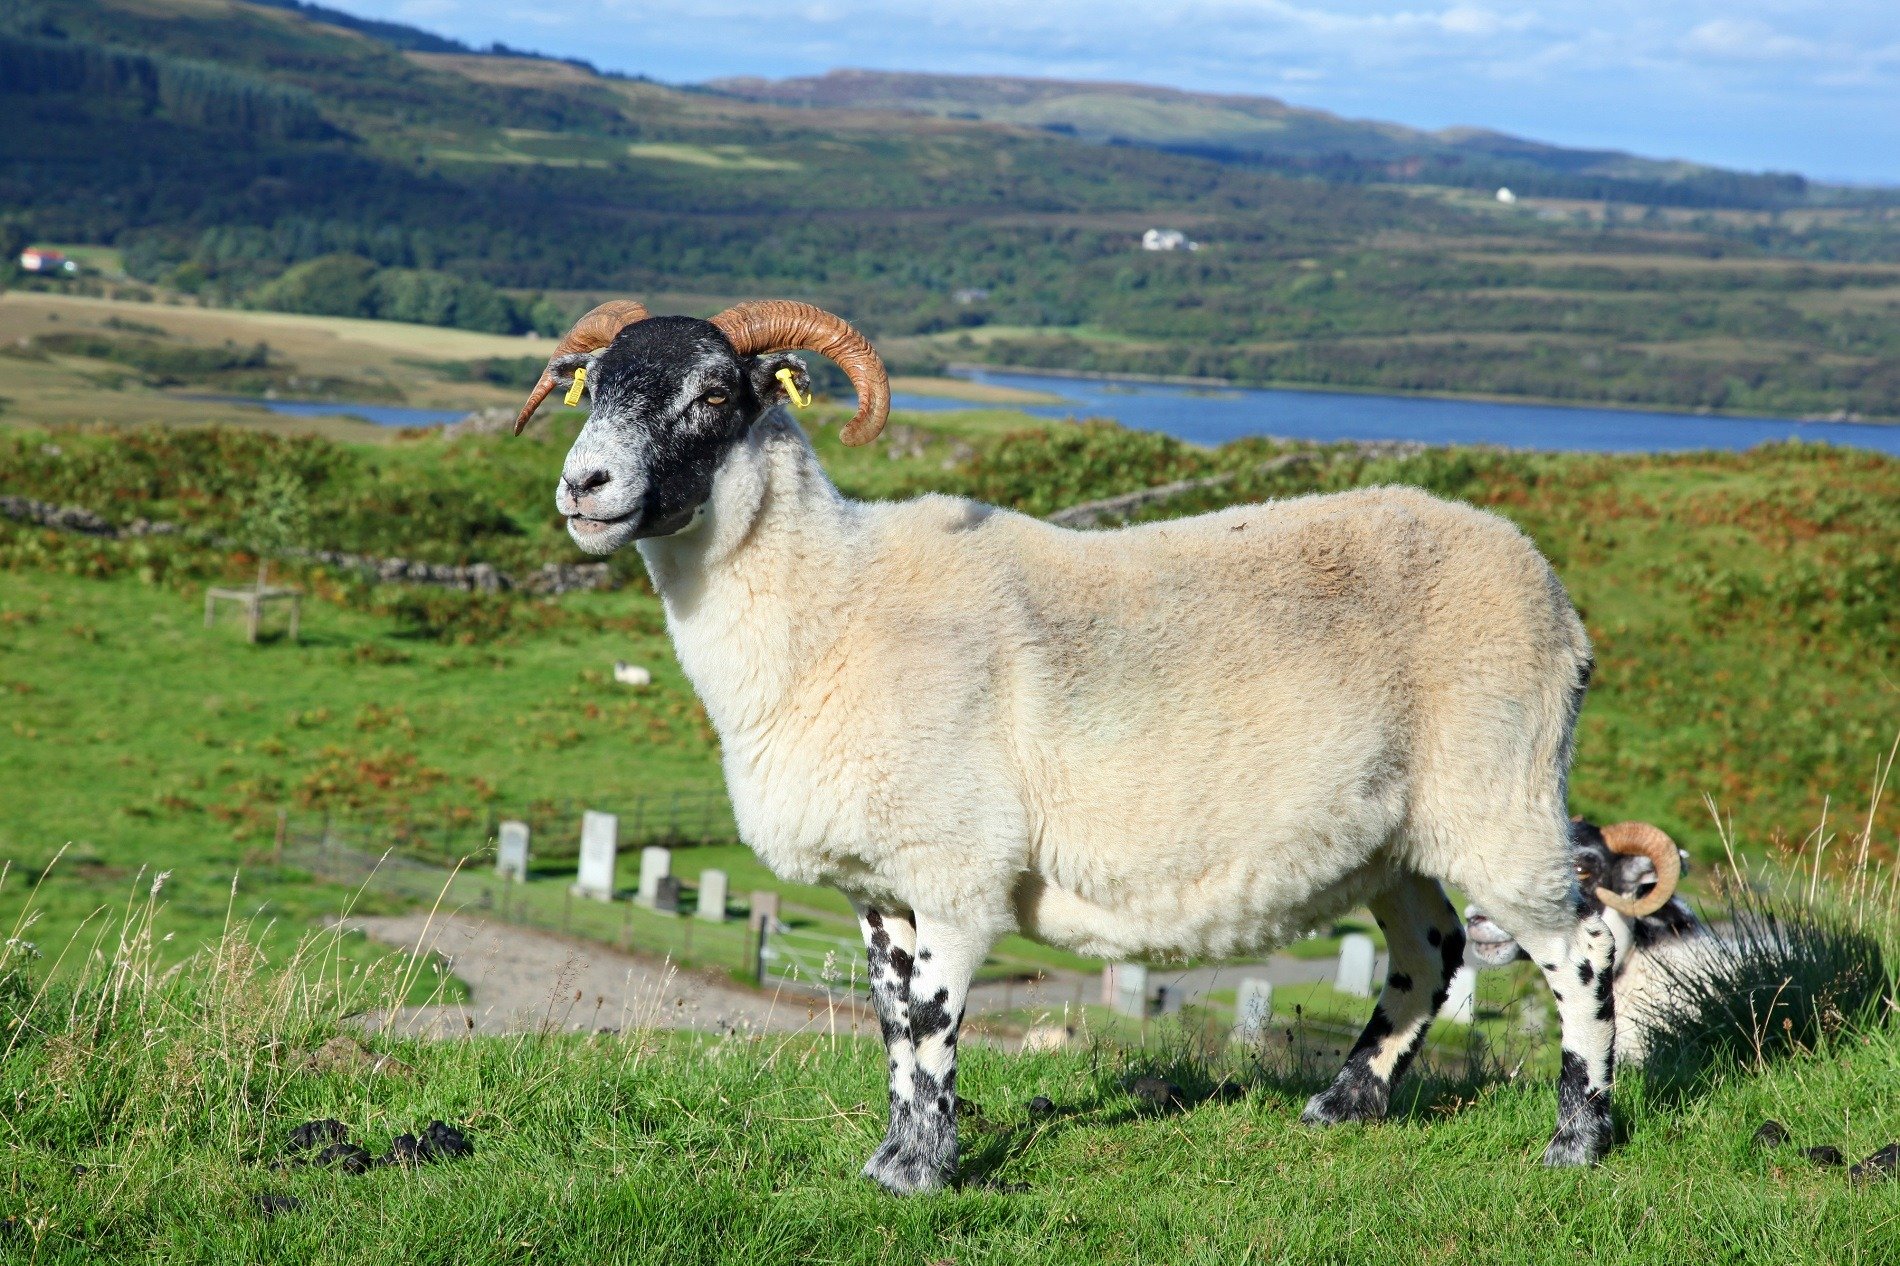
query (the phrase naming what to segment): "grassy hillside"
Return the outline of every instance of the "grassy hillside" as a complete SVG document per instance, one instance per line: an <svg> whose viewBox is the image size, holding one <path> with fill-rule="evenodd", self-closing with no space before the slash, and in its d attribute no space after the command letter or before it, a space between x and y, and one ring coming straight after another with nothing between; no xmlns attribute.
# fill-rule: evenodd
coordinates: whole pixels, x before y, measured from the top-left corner
<svg viewBox="0 0 1900 1266"><path fill-rule="evenodd" d="M241 909L282 911L295 924L332 899L271 868L275 811L373 810L425 822L430 858L445 821L472 838L489 817L629 800L638 792L719 785L712 735L673 662L636 558L616 558L621 590L551 599L369 584L353 572L292 562L279 567L314 593L302 641L245 646L235 628L201 629L203 585L255 569L239 547L248 500L267 471L290 471L309 500L307 546L452 563L487 561L514 573L575 559L547 496L574 415L563 413L541 437L407 438L370 445L222 429L15 429L0 433L0 492L89 506L117 523L141 517L183 524L186 534L113 541L0 520L0 779L36 793L10 797L0 816L0 855L35 872L66 842L76 849L46 897L62 922L122 894L140 865L176 869L175 900L202 936L223 918L232 867L246 867ZM1660 821L1705 861L1720 854L1705 796L1755 845L1795 846L1819 823L1861 814L1873 760L1895 739L1900 463L1873 454L1790 444L1739 454L1636 458L1437 451L1399 462L1325 450L1262 474L1258 464L1282 450L1254 441L1209 451L1114 427L1046 425L995 412L902 418L892 445L844 451L827 428L820 447L846 490L874 497L945 488L1037 513L1171 479L1231 471L1231 482L1150 508L1151 518L1265 497L1402 480L1495 508L1524 526L1556 563L1595 639L1599 669L1582 722L1573 792L1577 812ZM611 686L607 670L616 658L652 665L657 685L635 694ZM1897 818L1887 805L1875 821L1874 847L1891 851Z"/></svg>
<svg viewBox="0 0 1900 1266"><path fill-rule="evenodd" d="M1147 1044L1018 1056L966 1042L960 1057L961 1184L941 1195L896 1201L856 1175L883 1132L884 1056L874 1043L825 1034L718 1038L655 1033L639 1013L625 1031L428 1042L370 1038L396 1064L312 1070L309 1055L415 976L397 957L364 972L323 971L337 950L321 936L288 955L261 956L240 928L175 975L161 975L151 950L168 925L135 908L118 926L126 935L80 979L42 990L39 965L0 957L0 1018L11 1036L0 1062L0 1090L13 1106L0 1142L0 1256L43 1263L187 1259L198 1262L1044 1262L1420 1261L1453 1263L1886 1262L1900 1249L1900 1181L1812 1164L1801 1149L1829 1145L1858 1162L1900 1134L1891 1087L1900 1067L1894 1026L1842 1014L1820 1029L1731 1051L1618 1077L1619 1146L1598 1169L1549 1172L1536 1163L1554 1115L1551 1083L1476 1052L1403 1083L1389 1122L1319 1131L1294 1124L1303 1098L1326 1083L1338 1053L1274 1034L1258 1049L1209 1050L1163 1029ZM315 1164L291 1140L298 1125L329 1118L377 1157L439 1120L459 1128L472 1153L357 1172ZM1130 1093L1135 1077L1167 1077L1182 1091L1179 1107ZM1767 1148L1750 1141L1769 1118L1785 1124L1790 1140ZM1890 910L1862 927L1893 941Z"/></svg>
<svg viewBox="0 0 1900 1266"><path fill-rule="evenodd" d="M1000 122L854 109L799 108L597 74L572 62L450 51L325 23L320 11L215 0L62 0L17 6L0 16L0 91L13 126L0 135L0 237L116 248L131 278L30 284L127 288L210 303L451 325L492 332L557 331L589 300L609 293L667 294L691 312L770 292L810 298L850 314L916 368L954 359L1298 382L1785 413L1900 418L1900 236L1892 208L1696 209L1531 197L1510 208L1443 186L1329 182ZM1156 225L1185 229L1204 249L1173 254L1138 250L1139 233Z"/></svg>
<svg viewBox="0 0 1900 1266"><path fill-rule="evenodd" d="M1368 181L1437 184L1491 191L1504 184L1523 194L1693 207L1788 207L1855 197L1849 190L1812 189L1799 175L1739 173L1686 162L1657 161L1621 152L1570 149L1470 127L1429 132L1390 123L1347 119L1262 96L1203 93L1139 84L852 70L781 80L738 78L713 81L708 87L743 99L806 107L887 110L1015 123L1107 144L1130 144L1354 182Z"/></svg>

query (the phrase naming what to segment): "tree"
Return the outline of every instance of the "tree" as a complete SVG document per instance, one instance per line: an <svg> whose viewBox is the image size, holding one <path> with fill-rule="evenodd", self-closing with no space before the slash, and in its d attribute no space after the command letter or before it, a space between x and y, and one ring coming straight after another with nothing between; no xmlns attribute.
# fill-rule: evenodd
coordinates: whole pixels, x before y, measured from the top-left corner
<svg viewBox="0 0 1900 1266"><path fill-rule="evenodd" d="M19 270L18 258L21 253L31 242L25 226L15 219L0 216L0 286L14 279Z"/></svg>
<svg viewBox="0 0 1900 1266"><path fill-rule="evenodd" d="M302 481L290 471L274 471L263 476L256 485L241 520L244 543L258 558L258 589L263 589L267 583L270 558L300 546L307 535L310 517L308 497Z"/></svg>

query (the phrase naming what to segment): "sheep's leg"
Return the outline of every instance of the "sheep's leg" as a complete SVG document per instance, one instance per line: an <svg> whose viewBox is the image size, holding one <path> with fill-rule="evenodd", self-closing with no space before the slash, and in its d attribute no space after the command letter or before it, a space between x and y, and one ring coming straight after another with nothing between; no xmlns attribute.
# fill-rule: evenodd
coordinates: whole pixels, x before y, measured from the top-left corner
<svg viewBox="0 0 1900 1266"><path fill-rule="evenodd" d="M1388 948L1388 975L1371 1017L1331 1087L1310 1099L1301 1117L1306 1124L1323 1125L1384 1118L1393 1086L1411 1064L1435 1015L1445 1002L1451 976L1462 964L1465 942L1462 925L1437 882L1421 877L1409 877L1369 904L1385 936Z"/></svg>
<svg viewBox="0 0 1900 1266"><path fill-rule="evenodd" d="M939 1189L950 1181L956 1165L956 1045L970 981L988 949L988 939L967 934L928 917L915 922L915 950L902 994L903 1008L886 1022L890 1077L890 1115L886 1138L863 1172L897 1194ZM866 922L872 944L874 990L879 974L875 961L877 930ZM892 958L896 958L896 936L892 936ZM879 1004L880 1021L886 1020L883 1005Z"/></svg>
<svg viewBox="0 0 1900 1266"><path fill-rule="evenodd" d="M1558 1126L1543 1156L1546 1166L1590 1165L1608 1152L1612 1139L1611 1092L1614 1062L1615 1028L1613 989L1614 939L1603 918L1593 915L1558 931L1517 933L1515 937L1541 969L1556 998L1562 1029L1561 1069L1558 1084Z"/></svg>
<svg viewBox="0 0 1900 1266"><path fill-rule="evenodd" d="M915 1060L909 1024L910 985L916 946L916 925L910 913L889 913L861 904L858 909L861 932L867 949L869 986L888 1060L890 1122L895 1123L901 1112L907 1110ZM867 1165L866 1175L876 1176Z"/></svg>

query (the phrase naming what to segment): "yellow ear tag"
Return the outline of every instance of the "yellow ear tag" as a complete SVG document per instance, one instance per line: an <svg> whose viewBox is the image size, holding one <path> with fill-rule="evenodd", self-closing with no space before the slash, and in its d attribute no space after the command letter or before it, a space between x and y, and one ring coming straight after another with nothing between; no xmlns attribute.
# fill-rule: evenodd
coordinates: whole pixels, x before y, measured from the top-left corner
<svg viewBox="0 0 1900 1266"><path fill-rule="evenodd" d="M812 396L802 395L797 385L795 371L787 366L776 371L775 377L781 382L794 406L800 408L808 407L812 402Z"/></svg>
<svg viewBox="0 0 1900 1266"><path fill-rule="evenodd" d="M577 406L581 403L586 374L586 366L580 366L575 369L572 384L564 397L564 404L570 407Z"/></svg>

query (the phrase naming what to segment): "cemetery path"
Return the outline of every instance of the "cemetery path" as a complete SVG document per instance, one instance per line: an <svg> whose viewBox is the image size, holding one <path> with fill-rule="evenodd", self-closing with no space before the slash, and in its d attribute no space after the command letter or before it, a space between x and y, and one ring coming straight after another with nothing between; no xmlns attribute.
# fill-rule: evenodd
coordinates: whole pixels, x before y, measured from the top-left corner
<svg viewBox="0 0 1900 1266"><path fill-rule="evenodd" d="M494 1035L550 1027L574 1031L657 1027L756 1032L834 1031L840 1034L876 1034L875 1019L843 1002L829 1007L821 994L788 986L774 993L746 990L712 973L685 971L660 960L465 913L448 915L415 912L398 915L354 917L346 924L385 944L441 954L471 993L466 1003L407 1008L395 1023L403 1030L433 1036ZM1281 988L1333 982L1338 970L1337 958L1304 959L1280 953L1260 962L1183 968L1150 968L1150 983L1175 991L1188 1004L1215 990L1235 988L1246 977L1262 978ZM1063 971L1034 982L984 982L970 990L969 1014L1046 1010L1059 1015L1067 1003L1100 1002L1100 974ZM1383 954L1374 965L1373 982L1383 977ZM1013 1046L1015 1038L996 1034L988 1040Z"/></svg>
<svg viewBox="0 0 1900 1266"><path fill-rule="evenodd" d="M876 1033L876 1022L843 1005L829 1010L823 1000L789 992L780 995L749 991L720 981L716 976L681 970L662 961L474 916L413 914L352 917L345 925L386 944L441 954L471 992L467 1003L405 1008L394 1027L428 1036L497 1035L547 1027L575 1031L645 1027L689 1028L710 1031L824 1031Z"/></svg>

